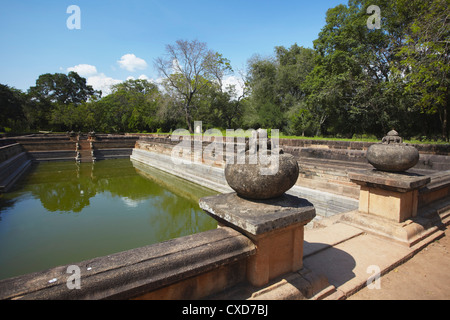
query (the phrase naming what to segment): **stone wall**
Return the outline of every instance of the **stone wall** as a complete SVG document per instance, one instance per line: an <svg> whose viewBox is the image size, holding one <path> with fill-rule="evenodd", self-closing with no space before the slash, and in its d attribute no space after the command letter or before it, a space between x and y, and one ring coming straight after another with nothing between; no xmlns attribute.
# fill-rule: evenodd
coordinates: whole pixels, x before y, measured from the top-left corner
<svg viewBox="0 0 450 320"><path fill-rule="evenodd" d="M299 164L300 172L297 185L312 189L329 192L339 195L356 199L359 195L359 186L351 182L348 176L349 172L371 169L372 167L367 161L365 155L369 146L373 144L369 142L293 139L279 139L280 146L286 152L295 156ZM415 144L420 153L420 161L412 170L422 175L444 170L450 170L450 145L429 145ZM136 144L136 148L142 148L149 151L170 155L173 149L181 141L172 141L169 135L147 134L149 135L131 135L140 137ZM203 150L216 138L205 136L202 146ZM223 167L223 162L214 164L219 167ZM191 150L194 150L194 143L192 139L191 144Z"/></svg>
<svg viewBox="0 0 450 320"><path fill-rule="evenodd" d="M134 148L135 144L138 139L139 138L131 136L115 135L97 135L95 139L92 142L95 149L130 149Z"/></svg>
<svg viewBox="0 0 450 320"><path fill-rule="evenodd" d="M281 146L288 148L291 152L295 152L296 148L322 149L347 150L353 150L366 151L375 142L347 141L324 140L304 139L279 139ZM418 149L420 154L441 155L450 156L450 144L410 144ZM161 143L177 144L177 142L170 142L170 135L164 134L127 134L127 136L139 137L139 139L158 142ZM205 136L203 141L209 141L213 138Z"/></svg>
<svg viewBox="0 0 450 320"><path fill-rule="evenodd" d="M171 157L173 145L144 140L139 140L131 156L131 160L142 163L193 182L221 193L233 192L226 182L223 169L224 163L217 163L205 160L195 162L189 157L184 158L176 165ZM311 199L317 211L318 216L322 217L326 217L357 208L358 206L357 200L334 193L328 191L330 184L325 185L325 191L306 188L303 183L299 183L292 188L287 192L296 196ZM209 144L205 143L204 147Z"/></svg>
<svg viewBox="0 0 450 320"><path fill-rule="evenodd" d="M21 153L24 152L24 151L20 144L14 143L11 144L3 146L0 147L0 163L1 163L11 158L16 155Z"/></svg>
<svg viewBox="0 0 450 320"><path fill-rule="evenodd" d="M5 192L9 190L14 184L26 171L30 167L31 162L28 158L27 153L23 149L21 145L16 143L11 144L0 147L0 192Z"/></svg>
<svg viewBox="0 0 450 320"><path fill-rule="evenodd" d="M96 160L102 160L122 158L129 158L135 145L138 138L137 137L117 135L97 135L95 139L92 142L93 149Z"/></svg>
<svg viewBox="0 0 450 320"><path fill-rule="evenodd" d="M77 153L76 152L77 137L70 137L64 134L35 134L33 135L23 136L0 140L0 145L7 140L10 143L17 143L22 146L23 150L26 151L33 161L75 161ZM99 134L92 142L94 154L97 160L121 158L125 158L130 156L138 138L130 136L119 135ZM83 137L87 140L87 135Z"/></svg>
<svg viewBox="0 0 450 320"><path fill-rule="evenodd" d="M254 279L253 275L261 270L260 266L270 270L270 264L263 261L267 259L262 240L268 242L267 250L270 254L281 252L286 248L285 242L298 243L301 237L303 243L303 230L294 234L280 235L277 248L273 249L271 240L267 240L265 236L258 239L221 223L220 228L148 246L72 264L80 269L80 289L70 289L67 285L71 280L72 273L68 272L69 265L60 266L47 270L0 281L0 299L144 299L201 299L248 281ZM189 166L175 165L169 160L175 143L154 139L142 139L137 142L131 158L137 161L163 167L169 172L178 172L189 175L188 180L215 177L223 187L222 177L223 168L198 162L198 167L188 171ZM434 172L427 190L421 190L419 196L419 206L426 206L450 195L450 172ZM297 257L303 256L303 248L297 248ZM228 212L221 213L217 211L224 220ZM338 165L340 160L329 160ZM295 271L302 266L296 264ZM299 158L299 165L305 159ZM279 257L275 256L274 261L278 262ZM235 203L227 200L226 204ZM238 213L246 211L238 209ZM273 230L269 230L271 237Z"/></svg>
<svg viewBox="0 0 450 320"><path fill-rule="evenodd" d="M80 288L69 289L67 283L72 283L70 278L73 273L67 271L70 265L60 266L47 270L0 281L0 300L24 299L23 300L75 299L79 300L120 299L200 299L219 292L245 281L247 259L256 253L256 247L248 238L231 228L224 227L144 247L134 249L73 264L80 269Z"/></svg>

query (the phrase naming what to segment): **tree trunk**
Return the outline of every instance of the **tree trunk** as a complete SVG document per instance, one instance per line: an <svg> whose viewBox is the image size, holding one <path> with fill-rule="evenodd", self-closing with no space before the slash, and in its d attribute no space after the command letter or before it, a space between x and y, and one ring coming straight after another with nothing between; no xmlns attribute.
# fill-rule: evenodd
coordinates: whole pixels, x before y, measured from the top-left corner
<svg viewBox="0 0 450 320"><path fill-rule="evenodd" d="M188 129L191 134L194 133L192 126L190 113L189 110L189 106L186 106L185 109L185 117L186 123L188 127Z"/></svg>
<svg viewBox="0 0 450 320"><path fill-rule="evenodd" d="M449 140L448 123L448 115L447 108L444 108L443 113L442 130L442 135L444 140L448 142Z"/></svg>

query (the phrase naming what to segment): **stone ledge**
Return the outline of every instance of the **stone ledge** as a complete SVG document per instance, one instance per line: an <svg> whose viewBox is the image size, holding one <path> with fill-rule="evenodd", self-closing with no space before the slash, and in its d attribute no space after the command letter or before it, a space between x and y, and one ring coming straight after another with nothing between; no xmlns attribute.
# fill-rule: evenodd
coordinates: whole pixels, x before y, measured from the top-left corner
<svg viewBox="0 0 450 320"><path fill-rule="evenodd" d="M290 226L297 223L307 223L315 217L315 210L313 206L309 201L287 194L285 194L278 198L265 200L247 200L238 196L235 192L216 196L207 197L200 199L199 204L201 208L210 214L215 218L220 218L236 227L241 229L244 233L252 235L258 235Z"/></svg>
<svg viewBox="0 0 450 320"><path fill-rule="evenodd" d="M0 192L7 192L11 188L12 188L16 181L18 181L22 175L26 173L28 169L31 165L31 160L28 159L26 153L24 152L17 155L1 163L0 164Z"/></svg>
<svg viewBox="0 0 450 320"><path fill-rule="evenodd" d="M249 239L230 228L221 228L213 230L111 255L81 262L74 264L81 268L81 289L67 289L67 280L72 274L67 272L67 266L61 266L44 271L0 281L0 299L16 299L35 300L58 299L131 299L174 284L183 280L203 274L215 269L231 265L255 253L255 247ZM215 290L223 290L223 280L220 287ZM234 276L233 281L241 278Z"/></svg>
<svg viewBox="0 0 450 320"><path fill-rule="evenodd" d="M75 161L76 156L76 152L75 149L73 150L63 150L35 151L27 152L27 153L33 161L66 161L70 160L71 161Z"/></svg>
<svg viewBox="0 0 450 320"><path fill-rule="evenodd" d="M417 189L427 184L431 181L430 177L412 173L405 172L401 173L393 173L383 172L376 170L370 170L363 172L353 172L349 173L349 177L351 181L359 185L372 187L375 186L379 188L401 192L406 192L415 189Z"/></svg>
<svg viewBox="0 0 450 320"><path fill-rule="evenodd" d="M12 144L11 144L4 146L0 146L0 163L1 163L10 159L18 154L22 153L23 151L23 149L20 144L16 143Z"/></svg>
<svg viewBox="0 0 450 320"><path fill-rule="evenodd" d="M443 199L420 209L418 215L401 223L396 223L384 218L355 211L350 212L340 215L341 222L363 230L368 233L373 234L405 246L411 247L436 232L450 223L450 199Z"/></svg>
<svg viewBox="0 0 450 320"><path fill-rule="evenodd" d="M172 158L167 155L145 150L137 149L133 149L133 153L130 157L131 160L140 162L147 165L154 167L160 170L198 184L204 187L220 192L229 192L233 191L227 184L225 178L223 169L210 166L206 164L186 161L187 162L176 165L174 165Z"/></svg>

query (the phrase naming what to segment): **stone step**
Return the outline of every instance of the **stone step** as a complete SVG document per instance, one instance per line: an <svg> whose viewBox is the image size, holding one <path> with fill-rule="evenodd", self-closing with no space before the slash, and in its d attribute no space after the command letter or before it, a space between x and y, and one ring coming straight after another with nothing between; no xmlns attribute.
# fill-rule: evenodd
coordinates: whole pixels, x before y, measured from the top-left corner
<svg viewBox="0 0 450 320"><path fill-rule="evenodd" d="M77 158L77 161L82 162L92 162L96 159L93 155L93 150L91 147L91 142L85 139L80 139L78 143L79 146L78 151L79 158Z"/></svg>
<svg viewBox="0 0 450 320"><path fill-rule="evenodd" d="M14 184L28 169L31 165L31 160L29 160L25 157L26 158L18 158L21 160L16 161L14 166L9 168L8 172L8 176L4 177L5 178L0 179L0 192L7 192Z"/></svg>
<svg viewBox="0 0 450 320"><path fill-rule="evenodd" d="M13 172L23 164L21 163L23 163L28 160L27 156L25 152L18 154L5 161L0 164L0 181L8 178L11 174L11 172Z"/></svg>

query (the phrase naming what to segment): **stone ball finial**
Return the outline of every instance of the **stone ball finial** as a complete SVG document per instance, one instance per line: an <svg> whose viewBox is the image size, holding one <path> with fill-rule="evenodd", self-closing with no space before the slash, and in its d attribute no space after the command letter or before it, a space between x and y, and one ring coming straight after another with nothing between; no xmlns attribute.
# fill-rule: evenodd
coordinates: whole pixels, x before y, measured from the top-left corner
<svg viewBox="0 0 450 320"><path fill-rule="evenodd" d="M386 136L382 139L382 143L384 144L399 143L403 143L403 139L399 136L398 132L394 130L389 131Z"/></svg>
<svg viewBox="0 0 450 320"><path fill-rule="evenodd" d="M388 132L387 135L388 136L399 136L398 132L396 130L392 130Z"/></svg>
<svg viewBox="0 0 450 320"><path fill-rule="evenodd" d="M369 163L377 169L381 171L394 172L400 172L408 170L417 164L419 160L419 152L415 147L404 144L403 140L395 130L391 130L382 140L382 143L374 144L369 147L367 151L366 157Z"/></svg>
<svg viewBox="0 0 450 320"><path fill-rule="evenodd" d="M267 156L266 160L270 159L268 162L264 161L265 155L259 148L260 143L261 131L257 131L258 138L256 148L249 148L249 142L246 143L245 154L245 163L228 163L225 168L225 178L230 187L240 196L247 199L256 200L262 200L275 198L281 196L295 184L299 175L299 169L298 164L294 156L283 152L279 147L275 147L267 140ZM256 163L251 163L251 151L256 152L255 157ZM262 135L266 138L268 135Z"/></svg>

